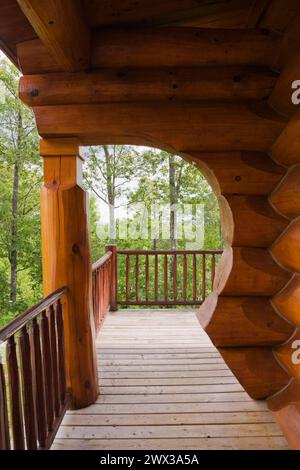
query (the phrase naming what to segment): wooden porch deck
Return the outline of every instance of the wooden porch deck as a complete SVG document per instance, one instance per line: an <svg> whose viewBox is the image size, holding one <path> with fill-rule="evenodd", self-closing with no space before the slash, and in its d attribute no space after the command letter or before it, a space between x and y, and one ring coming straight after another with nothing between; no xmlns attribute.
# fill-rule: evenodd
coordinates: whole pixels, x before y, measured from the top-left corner
<svg viewBox="0 0 300 470"><path fill-rule="evenodd" d="M96 404L85 409L67 412L52 449L95 449L99 450L172 449L287 449L287 443L264 402L254 402L241 387L199 324L192 310L175 309L171 310L123 310L108 314L97 341L97 346L101 393Z"/></svg>

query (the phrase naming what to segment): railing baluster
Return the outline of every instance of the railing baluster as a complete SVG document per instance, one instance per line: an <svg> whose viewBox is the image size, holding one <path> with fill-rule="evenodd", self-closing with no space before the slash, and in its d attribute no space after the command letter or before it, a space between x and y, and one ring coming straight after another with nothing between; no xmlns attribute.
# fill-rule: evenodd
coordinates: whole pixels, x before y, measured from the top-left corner
<svg viewBox="0 0 300 470"><path fill-rule="evenodd" d="M139 299L139 255L136 255L135 273L135 292L136 300L138 303Z"/></svg>
<svg viewBox="0 0 300 470"><path fill-rule="evenodd" d="M145 297L147 303L149 299L149 255L145 255Z"/></svg>
<svg viewBox="0 0 300 470"><path fill-rule="evenodd" d="M197 261L196 254L193 254L193 301L196 301L197 299Z"/></svg>
<svg viewBox="0 0 300 470"><path fill-rule="evenodd" d="M94 315L96 330L98 333L105 316L109 309L113 310L117 310L117 287L116 283L117 277L117 270L116 249L115 245L106 246L106 254L97 262L93 266L93 274L94 282L93 295Z"/></svg>
<svg viewBox="0 0 300 470"><path fill-rule="evenodd" d="M167 301L168 299L168 258L166 254L164 256L164 300Z"/></svg>
<svg viewBox="0 0 300 470"><path fill-rule="evenodd" d="M42 314L40 325L42 344L43 356L42 354L43 365L45 376L45 394L47 409L47 419L48 431L51 432L53 428L54 418L54 388L53 379L54 375L52 359L50 339L49 320L45 309Z"/></svg>
<svg viewBox="0 0 300 470"><path fill-rule="evenodd" d="M204 301L206 297L206 255L204 254L202 254L202 301Z"/></svg>
<svg viewBox="0 0 300 470"><path fill-rule="evenodd" d="M186 301L187 299L187 256L185 253L183 256L183 288L182 293L183 297L183 301Z"/></svg>
<svg viewBox="0 0 300 470"><path fill-rule="evenodd" d="M99 326L100 328L102 318L104 306L104 287L103 270L104 266L101 266L98 271L99 294L99 307L98 318L97 327L99 330Z"/></svg>
<svg viewBox="0 0 300 470"><path fill-rule="evenodd" d="M10 450L11 446L10 445L9 426L8 419L7 400L6 385L3 365L1 362L1 356L0 358L0 450Z"/></svg>
<svg viewBox="0 0 300 470"><path fill-rule="evenodd" d="M57 342L56 323L56 319L55 310L52 304L49 309L50 331L50 337L51 351L53 371L53 386L54 408L56 417L58 417L60 409L59 394L59 383L58 379L59 375L58 365Z"/></svg>
<svg viewBox="0 0 300 470"><path fill-rule="evenodd" d="M128 255L126 255L126 300L128 301L130 298L130 256Z"/></svg>
<svg viewBox="0 0 300 470"><path fill-rule="evenodd" d="M104 316L105 305L107 305L107 290L108 286L107 281L107 270L108 262L106 262L102 269L103 283L103 298L102 311L100 324L101 326Z"/></svg>
<svg viewBox="0 0 300 470"><path fill-rule="evenodd" d="M92 275L92 282L93 302L93 311L96 312L97 310L97 303L96 301L97 297L96 280L96 272L93 272ZM96 317L95 318L96 320Z"/></svg>
<svg viewBox="0 0 300 470"><path fill-rule="evenodd" d="M211 290L213 290L214 281L215 277L215 255L214 253L211 257Z"/></svg>
<svg viewBox="0 0 300 470"><path fill-rule="evenodd" d="M158 256L159 255L155 254L155 270L154 287L154 296L156 302L158 299Z"/></svg>
<svg viewBox="0 0 300 470"><path fill-rule="evenodd" d="M32 333L33 334L35 367L35 375L36 383L35 392L36 396L35 398L37 414L38 438L40 448L45 448L46 444L47 432L46 407L45 399L44 380L44 374L43 370L41 350L40 335L40 328L36 318L32 322L33 326Z"/></svg>
<svg viewBox="0 0 300 470"><path fill-rule="evenodd" d="M60 402L61 406L64 406L66 401L66 367L65 354L64 331L64 324L63 320L62 307L60 298L57 303L56 313L57 315L57 327L58 351L58 356L59 376L60 398Z"/></svg>
<svg viewBox="0 0 300 470"><path fill-rule="evenodd" d="M14 450L24 450L25 448L24 432L22 410L21 399L21 395L19 375L19 370L17 357L16 344L14 335L10 337L7 343L7 359L10 395L10 407L11 411L12 431L14 447Z"/></svg>
<svg viewBox="0 0 300 470"><path fill-rule="evenodd" d="M177 256L178 255L174 254L173 263L173 293L174 301L178 300L177 299L178 292L177 283Z"/></svg>
<svg viewBox="0 0 300 470"><path fill-rule="evenodd" d="M96 323L96 327L98 330L99 324L99 319L101 308L100 301L101 295L100 276L100 270L99 268L96 272L96 287L97 291L96 302L97 308L96 312L97 312Z"/></svg>
<svg viewBox="0 0 300 470"><path fill-rule="evenodd" d="M178 305L200 305L206 297L210 289L208 282L208 276L212 283L215 273L216 257L223 253L219 250L117 250L118 256L122 255L124 271L125 294L123 298L118 299L118 303L122 305L161 305L165 306ZM135 259L135 286L134 299L130 298L129 286L130 268L133 256ZM139 259L145 260L145 266L142 267L142 274L141 276ZM211 256L212 261L209 265L210 271L208 274L208 256ZM159 272L162 267L162 273Z"/></svg>
<svg viewBox="0 0 300 470"><path fill-rule="evenodd" d="M19 343L20 347L21 365L23 388L24 417L27 449L30 450L37 450L36 416L34 402L33 379L31 357L31 349L29 337L26 326L24 326L21 331Z"/></svg>

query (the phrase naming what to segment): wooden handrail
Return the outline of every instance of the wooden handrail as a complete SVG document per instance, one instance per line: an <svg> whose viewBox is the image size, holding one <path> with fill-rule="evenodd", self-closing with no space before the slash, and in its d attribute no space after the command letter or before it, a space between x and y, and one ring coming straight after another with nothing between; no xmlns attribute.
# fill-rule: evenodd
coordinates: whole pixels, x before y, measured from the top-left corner
<svg viewBox="0 0 300 470"><path fill-rule="evenodd" d="M92 276L93 284L92 288L93 298L93 308L96 331L99 331L106 314L110 309L114 310L115 300L115 296L114 294L116 281L115 276L116 271L115 267L116 247L111 245L106 247L106 253L96 262L92 265Z"/></svg>
<svg viewBox="0 0 300 470"><path fill-rule="evenodd" d="M117 249L116 245L108 245L106 254L93 264L93 299L95 322L97 331L100 327L105 315L109 309L116 310L118 304L127 306L132 305L164 306L173 305L201 305L212 289L215 276L216 262L218 258L223 252L222 250L173 250ZM124 291L123 296L118 288L118 270L120 275L125 276ZM116 261L123 256L125 257L125 264L122 272L122 263ZM154 279L150 278L152 272ZM153 296L151 291L153 285Z"/></svg>
<svg viewBox="0 0 300 470"><path fill-rule="evenodd" d="M148 250L142 249L136 250L117 250L118 259L125 256L125 262L119 262L119 275L126 277L122 292L119 285L117 296L117 303L121 305L167 306L174 305L201 305L212 290L215 276L216 261L223 252L222 250ZM151 285L154 292L149 291Z"/></svg>
<svg viewBox="0 0 300 470"><path fill-rule="evenodd" d="M112 252L111 251L107 251L99 260L92 265L92 270L93 272L100 268L101 267L107 262L109 261L112 256Z"/></svg>
<svg viewBox="0 0 300 470"><path fill-rule="evenodd" d="M0 361L0 450L49 450L62 420L69 405L69 394L67 388L65 351L64 340L64 318L62 296L67 292L67 288L61 288L42 300L14 319L0 331L0 339L4 345L6 362Z"/></svg>
<svg viewBox="0 0 300 470"><path fill-rule="evenodd" d="M172 255L176 254L180 255L201 254L221 254L224 252L221 250L133 250L129 249L131 250L117 250L118 255L119 254L126 255L126 254L131 255L157 255L165 255L163 254Z"/></svg>
<svg viewBox="0 0 300 470"><path fill-rule="evenodd" d="M50 305L56 302L61 296L67 292L67 287L59 289L37 303L16 317L6 325L0 329L0 342L4 342L19 331L24 326L29 322L39 315L42 311L47 309Z"/></svg>

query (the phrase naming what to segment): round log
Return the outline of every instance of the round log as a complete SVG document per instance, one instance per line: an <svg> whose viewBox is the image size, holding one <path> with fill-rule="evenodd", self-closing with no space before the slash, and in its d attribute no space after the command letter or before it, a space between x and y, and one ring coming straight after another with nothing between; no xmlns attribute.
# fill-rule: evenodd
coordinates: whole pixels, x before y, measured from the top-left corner
<svg viewBox="0 0 300 470"><path fill-rule="evenodd" d="M212 293L198 311L197 316L200 323L215 345L217 347L258 346L267 346L279 344L286 341L293 332L294 327L277 314L271 304L269 299L265 297L226 297Z"/></svg>
<svg viewBox="0 0 300 470"><path fill-rule="evenodd" d="M298 217L300 213L300 165L295 166L287 174L286 176L275 190L271 195L270 198L271 203L275 206L278 211L286 216L291 219Z"/></svg>

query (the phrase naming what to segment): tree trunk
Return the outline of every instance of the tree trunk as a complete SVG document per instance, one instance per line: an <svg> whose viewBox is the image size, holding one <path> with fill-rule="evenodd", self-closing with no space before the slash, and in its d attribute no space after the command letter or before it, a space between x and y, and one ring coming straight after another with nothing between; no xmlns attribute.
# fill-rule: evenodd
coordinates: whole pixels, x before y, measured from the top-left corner
<svg viewBox="0 0 300 470"><path fill-rule="evenodd" d="M175 158L172 154L169 157L169 192L170 214L170 250L177 250L177 209L178 197L176 183L176 175ZM170 261L170 276L173 284L174 278L174 256L171 256Z"/></svg>
<svg viewBox="0 0 300 470"><path fill-rule="evenodd" d="M176 206L178 202L177 190L176 185L176 172L174 156L170 154L169 159L169 191L170 213L170 248L176 250L177 248L177 237L176 233L177 225L177 208Z"/></svg>
<svg viewBox="0 0 300 470"><path fill-rule="evenodd" d="M109 232L110 244L114 244L116 241L116 227L115 214L115 210L114 203L109 202Z"/></svg>
<svg viewBox="0 0 300 470"><path fill-rule="evenodd" d="M9 258L10 262L10 299L14 307L17 299L17 275L18 263L17 240L18 218L18 207L19 185L19 164L17 160L14 165L13 185L12 192L12 218L11 233L10 256Z"/></svg>
<svg viewBox="0 0 300 470"><path fill-rule="evenodd" d="M109 207L109 244L116 244L116 231L115 208L115 195L114 170L113 157L109 151L108 146L103 146L105 157L106 169L107 179L106 183L107 187L107 191Z"/></svg>

